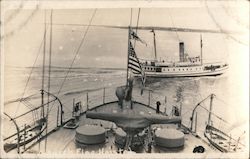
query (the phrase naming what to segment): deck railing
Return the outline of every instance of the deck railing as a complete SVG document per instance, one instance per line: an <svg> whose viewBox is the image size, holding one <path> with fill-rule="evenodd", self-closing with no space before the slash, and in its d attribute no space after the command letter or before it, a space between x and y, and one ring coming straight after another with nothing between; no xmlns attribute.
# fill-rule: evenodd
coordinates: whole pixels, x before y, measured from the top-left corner
<svg viewBox="0 0 250 159"><path fill-rule="evenodd" d="M115 94L116 88L110 88L104 88L92 91L89 91L80 98L81 99L85 100L86 101L81 101L83 104L83 108L82 110L83 112L89 109L92 109L98 106L102 105L106 103L118 101L118 99ZM143 90L143 93L141 93L141 89L139 88L134 88L132 94L132 101L144 104L154 109L156 109L156 102L160 101L159 102L161 103L160 110L162 112L171 114L172 106L168 105L167 101L167 97L163 95L153 92L155 91L149 90Z"/></svg>

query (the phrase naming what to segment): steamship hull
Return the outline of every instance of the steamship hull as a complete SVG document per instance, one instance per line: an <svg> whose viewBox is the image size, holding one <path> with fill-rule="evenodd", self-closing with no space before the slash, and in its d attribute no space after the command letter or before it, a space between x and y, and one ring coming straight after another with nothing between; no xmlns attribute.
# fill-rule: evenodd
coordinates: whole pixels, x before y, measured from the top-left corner
<svg viewBox="0 0 250 159"><path fill-rule="evenodd" d="M143 66L145 74L148 77L164 77L168 78L183 77L191 77L210 76L217 76L222 74L228 69L228 65L224 64L225 65L221 65L207 64L208 65L200 66L196 66L178 67L171 67L147 66Z"/></svg>
<svg viewBox="0 0 250 159"><path fill-rule="evenodd" d="M184 42L180 42L179 45L179 61L175 62L171 62L163 60L157 60L156 53L155 55L155 59L153 60L146 60L140 59L140 61L142 69L147 77L156 77L169 78L174 77L172 78L179 77L190 77L211 76L217 76L223 74L228 68L228 64L226 63L219 62L207 63L203 63L202 54L202 50L200 56L193 57L189 57L187 53L185 53L184 48ZM201 50L202 48L202 40L201 42Z"/></svg>

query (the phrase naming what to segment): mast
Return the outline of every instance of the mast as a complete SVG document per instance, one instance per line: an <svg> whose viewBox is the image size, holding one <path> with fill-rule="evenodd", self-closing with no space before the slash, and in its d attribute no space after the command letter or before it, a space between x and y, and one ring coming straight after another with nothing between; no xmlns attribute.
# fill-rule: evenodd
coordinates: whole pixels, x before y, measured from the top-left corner
<svg viewBox="0 0 250 159"><path fill-rule="evenodd" d="M155 61L157 61L157 55L156 44L155 33L153 28L151 32L153 33L154 47Z"/></svg>
<svg viewBox="0 0 250 159"><path fill-rule="evenodd" d="M130 23L128 27L128 46L127 61L127 66L126 81L126 86L128 86L128 70L129 68L128 69L129 63L129 54L130 44L131 32L130 34L131 30L130 31L131 27L132 21L133 10L131 7L130 16Z"/></svg>
<svg viewBox="0 0 250 159"><path fill-rule="evenodd" d="M130 49L130 45L131 33L130 34L131 30L131 28L132 27L128 26L128 47L127 60L127 69L126 82L126 86L128 86L128 78L129 74L128 76L129 62L129 54L130 50L128 49Z"/></svg>
<svg viewBox="0 0 250 159"><path fill-rule="evenodd" d="M49 108L50 92L50 82L51 66L51 62L52 46L52 20L53 10L51 10L50 21L50 44L49 48L50 46L49 51L49 63L48 78L48 98L47 96L48 102L46 114L46 136L47 136L48 133L48 122ZM46 153L47 143L47 137L46 138L45 143L45 151Z"/></svg>
<svg viewBox="0 0 250 159"><path fill-rule="evenodd" d="M41 96L42 100L41 98L41 105L44 105L44 81L45 68L45 64L46 48L46 11L45 9L44 20L44 38L43 53L43 57L42 72L42 83ZM42 108L41 115L44 119L44 106Z"/></svg>
<svg viewBox="0 0 250 159"><path fill-rule="evenodd" d="M203 65L203 61L202 52L203 43L202 42L202 35L200 35L200 45L201 51L200 49L201 56L200 54L201 58L200 61L201 59L201 65Z"/></svg>
<svg viewBox="0 0 250 159"><path fill-rule="evenodd" d="M210 125L211 121L212 107L213 100L214 96L214 94L211 94L210 101L209 115L208 120L208 125Z"/></svg>

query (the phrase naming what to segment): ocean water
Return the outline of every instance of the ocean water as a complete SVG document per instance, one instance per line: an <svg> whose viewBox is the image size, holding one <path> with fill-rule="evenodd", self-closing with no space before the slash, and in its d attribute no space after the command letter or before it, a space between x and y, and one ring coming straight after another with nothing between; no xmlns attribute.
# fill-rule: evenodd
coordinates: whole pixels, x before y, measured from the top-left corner
<svg viewBox="0 0 250 159"><path fill-rule="evenodd" d="M212 118L214 125L230 134L237 135L241 135L244 131L244 120L234 120L230 114L239 108L233 106L226 100L230 98L229 87L229 74L227 71L224 75L213 77L177 78L146 78L146 86L142 96L139 92L141 87L140 79L136 79L134 83L135 90L134 93L135 98L148 102L148 90L152 90L150 105L155 106L155 102L159 100L162 103L161 110L169 114L171 113L172 106L182 106L183 125L190 127L190 119L194 106L207 97L212 93L216 95L213 101L213 113ZM68 68L58 67L51 67L51 73L50 92L57 96L62 101L64 112L64 121L71 117L73 98L76 102L81 101L83 106L83 110L87 110L87 100L86 96L88 91L88 103L89 107L103 103L103 88L105 88L105 102L116 100L115 92L115 88L125 84L126 70L124 69L98 68L72 68L68 74ZM41 104L40 93L42 78L42 67L37 67L33 68L29 67L6 67L5 72L5 92L4 96L5 102L4 111L13 118ZM205 108L198 107L197 111L198 125L198 132L203 133L208 116L208 111L210 102L210 98L200 105ZM56 126L56 117L57 109L55 105L59 103L53 103L49 116L49 124L50 130ZM30 117L34 120L34 116L40 116L38 111L17 119L18 123L22 128L23 124L31 122ZM4 120L4 124L10 128L4 130L3 136L5 137L16 131L14 125L5 116ZM48 90L48 73L46 73L44 90ZM22 96L29 101L30 105L26 103L17 101ZM241 122L242 125L234 126ZM223 121L218 118L222 117ZM47 101L47 96L44 100Z"/></svg>

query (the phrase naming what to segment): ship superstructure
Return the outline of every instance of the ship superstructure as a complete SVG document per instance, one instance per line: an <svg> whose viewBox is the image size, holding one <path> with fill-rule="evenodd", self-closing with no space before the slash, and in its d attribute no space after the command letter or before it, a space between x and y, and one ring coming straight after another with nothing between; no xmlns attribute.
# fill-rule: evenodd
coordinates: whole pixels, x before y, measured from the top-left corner
<svg viewBox="0 0 250 159"><path fill-rule="evenodd" d="M179 61L175 62L164 60L158 60L157 55L156 43L155 34L154 30L152 30L154 38L154 54L155 58L152 60L146 60L140 59L141 64L146 76L151 77L186 77L207 76L214 76L223 74L228 68L228 64L220 62L216 63L205 63L203 62L202 51L202 36L201 39L200 43L201 51L200 56L193 57L189 57L189 55L185 53L185 47L184 42L179 42Z"/></svg>

